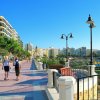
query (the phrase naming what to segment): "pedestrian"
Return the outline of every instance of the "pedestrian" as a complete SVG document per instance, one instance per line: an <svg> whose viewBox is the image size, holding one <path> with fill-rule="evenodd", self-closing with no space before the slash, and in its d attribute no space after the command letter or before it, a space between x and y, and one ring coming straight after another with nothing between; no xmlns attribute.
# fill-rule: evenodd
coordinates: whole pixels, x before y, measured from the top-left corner
<svg viewBox="0 0 100 100"><path fill-rule="evenodd" d="M17 57L14 59L13 66L14 64L15 68L16 80L17 82L19 80L20 70L21 67L19 61Z"/></svg>
<svg viewBox="0 0 100 100"><path fill-rule="evenodd" d="M3 63L3 65L2 70L3 68L5 72L5 76L4 80L7 80L8 78L8 74L10 66L9 65L9 61L8 56L5 56Z"/></svg>

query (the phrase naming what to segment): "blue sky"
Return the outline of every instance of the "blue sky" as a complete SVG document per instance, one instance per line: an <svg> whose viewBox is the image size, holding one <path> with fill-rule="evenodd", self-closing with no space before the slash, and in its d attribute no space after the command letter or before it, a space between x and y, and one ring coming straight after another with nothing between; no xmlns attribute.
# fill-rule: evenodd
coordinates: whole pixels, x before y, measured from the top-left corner
<svg viewBox="0 0 100 100"><path fill-rule="evenodd" d="M51 47L58 48L62 48L66 47L66 43L64 38L64 40L60 39L62 33L63 34L69 34L70 32L73 33L74 38L70 39L69 37L68 41L68 45L71 49L71 47L78 48L84 46L85 46L88 48L90 48L90 30L88 26L89 26L86 22L88 18L89 14L90 14L94 21L96 26L97 27L93 28L93 49L100 49L100 4L100 0L0 0L0 15L5 17L13 27L18 33L24 44L30 42L32 43L34 47L37 46L41 48L47 48Z"/></svg>

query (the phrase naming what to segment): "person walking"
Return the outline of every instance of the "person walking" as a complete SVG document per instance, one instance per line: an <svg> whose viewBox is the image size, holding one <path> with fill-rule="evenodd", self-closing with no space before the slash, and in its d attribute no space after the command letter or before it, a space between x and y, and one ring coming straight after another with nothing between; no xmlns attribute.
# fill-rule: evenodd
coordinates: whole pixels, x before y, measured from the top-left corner
<svg viewBox="0 0 100 100"><path fill-rule="evenodd" d="M9 60L7 55L4 59L3 64L2 70L3 68L5 72L5 76L4 80L7 80L8 78L8 74L10 66L9 65Z"/></svg>
<svg viewBox="0 0 100 100"><path fill-rule="evenodd" d="M13 64L15 67L16 80L17 82L19 80L20 70L21 66L20 66L18 58L16 57Z"/></svg>

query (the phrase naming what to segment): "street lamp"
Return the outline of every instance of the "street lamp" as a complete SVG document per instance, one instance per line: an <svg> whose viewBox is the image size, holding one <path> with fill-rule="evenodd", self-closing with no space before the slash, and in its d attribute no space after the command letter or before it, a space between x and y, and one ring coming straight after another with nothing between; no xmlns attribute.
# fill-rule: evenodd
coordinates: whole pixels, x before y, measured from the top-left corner
<svg viewBox="0 0 100 100"><path fill-rule="evenodd" d="M90 32L90 65L94 65L93 64L93 59L92 46L92 28L94 28L95 27L94 22L91 17L90 14L89 15L88 19L86 23L89 24ZM91 66L90 67L90 76L91 74Z"/></svg>
<svg viewBox="0 0 100 100"><path fill-rule="evenodd" d="M67 62L68 50L68 38L73 38L72 33L67 34L69 35L62 34L61 36L61 40L62 39L66 39L66 62ZM64 37L65 37L66 38L64 38Z"/></svg>

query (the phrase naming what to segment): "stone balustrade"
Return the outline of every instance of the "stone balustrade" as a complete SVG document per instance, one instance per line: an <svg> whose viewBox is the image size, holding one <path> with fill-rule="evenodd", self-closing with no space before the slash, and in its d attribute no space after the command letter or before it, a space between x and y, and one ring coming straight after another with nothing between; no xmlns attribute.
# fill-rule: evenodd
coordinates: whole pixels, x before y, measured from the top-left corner
<svg viewBox="0 0 100 100"><path fill-rule="evenodd" d="M72 76L61 76L58 78L59 90L59 100L77 100L77 80ZM87 100L89 97L89 100L97 99L97 76L92 76L94 77L88 77L84 79L84 94L83 91L83 82L82 78L80 81L79 79L79 100L83 100L83 96L84 98L84 100ZM48 87L50 91L50 88L53 88L53 71L56 71L57 72L56 68L55 70L53 69L49 69L48 72ZM96 75L95 71L95 67L96 66L93 65L89 66L89 70L91 66L91 75ZM95 94L93 95L90 94Z"/></svg>

